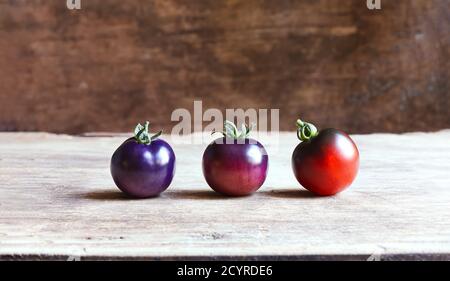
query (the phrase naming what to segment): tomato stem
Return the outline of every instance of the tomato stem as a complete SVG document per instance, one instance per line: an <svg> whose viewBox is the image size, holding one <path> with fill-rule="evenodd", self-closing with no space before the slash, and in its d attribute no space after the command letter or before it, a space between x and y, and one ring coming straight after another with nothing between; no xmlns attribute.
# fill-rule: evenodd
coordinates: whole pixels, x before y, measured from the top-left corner
<svg viewBox="0 0 450 281"><path fill-rule="evenodd" d="M307 141L315 137L319 134L318 129L312 124L307 122L301 121L303 120L298 119L296 123L297 127L297 136L300 141Z"/></svg>
<svg viewBox="0 0 450 281"><path fill-rule="evenodd" d="M149 121L146 121L144 125L138 124L135 128L134 133L134 137L138 143L144 144L146 145L150 145L152 141L158 138L162 133L162 131L160 131L155 134L151 136L150 137L149 129L149 125L150 125Z"/></svg>
<svg viewBox="0 0 450 281"><path fill-rule="evenodd" d="M228 137L234 139L245 139L249 137L250 132L253 128L254 124L252 124L249 126L243 123L240 131L237 127L233 122L226 120L224 123L224 128L222 132L213 131L212 134L217 133L222 133L224 137Z"/></svg>

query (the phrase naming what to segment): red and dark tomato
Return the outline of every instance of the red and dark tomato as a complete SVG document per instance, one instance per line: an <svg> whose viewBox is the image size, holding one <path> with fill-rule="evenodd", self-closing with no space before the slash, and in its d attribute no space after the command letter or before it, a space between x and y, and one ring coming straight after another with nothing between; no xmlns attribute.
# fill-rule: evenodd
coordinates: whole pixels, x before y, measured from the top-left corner
<svg viewBox="0 0 450 281"><path fill-rule="evenodd" d="M295 149L292 156L292 165L295 176L301 185L308 190L320 196L329 196L334 195L342 191L351 185L357 175L359 167L359 152L353 140L345 133L339 130L333 129L324 129L319 132L315 126L309 123L298 120L297 123L298 129L297 134L299 139L302 141Z"/></svg>
<svg viewBox="0 0 450 281"><path fill-rule="evenodd" d="M162 134L160 132L150 137L148 129L149 121L143 126L139 124L135 130L135 136L128 139L117 148L112 157L110 168L113 179L119 189L131 197L140 198L154 197L158 195L169 187L173 179L175 171L175 153L169 144L163 140L157 138Z"/></svg>
<svg viewBox="0 0 450 281"><path fill-rule="evenodd" d="M268 156L267 152L262 144L255 140L248 138L250 128L245 125L240 133L232 122L227 121L225 124L224 137L215 140L207 147L203 155L203 173L206 181L213 190L224 195L231 196L243 196L251 194L261 187L266 179L268 167Z"/></svg>

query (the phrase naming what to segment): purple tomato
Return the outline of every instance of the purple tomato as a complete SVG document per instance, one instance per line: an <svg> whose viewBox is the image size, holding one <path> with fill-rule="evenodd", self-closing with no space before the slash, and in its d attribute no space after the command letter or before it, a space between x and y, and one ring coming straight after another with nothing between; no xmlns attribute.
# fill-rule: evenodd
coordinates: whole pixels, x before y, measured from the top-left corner
<svg viewBox="0 0 450 281"><path fill-rule="evenodd" d="M175 170L175 153L169 144L163 140L157 138L162 134L160 132L150 137L148 129L149 122L146 122L145 126L138 124L135 130L135 136L128 139L118 147L112 156L110 168L113 179L119 189L131 197L142 198L155 197L168 188L174 176Z"/></svg>
<svg viewBox="0 0 450 281"><path fill-rule="evenodd" d="M262 144L255 140L247 138L251 128L244 126L240 133L232 122L226 121L225 126L224 137L217 139L208 146L205 151L203 157L203 172L205 179L210 187L215 191L224 195L231 196L243 196L251 194L260 188L266 179L268 167L268 156L267 152Z"/></svg>

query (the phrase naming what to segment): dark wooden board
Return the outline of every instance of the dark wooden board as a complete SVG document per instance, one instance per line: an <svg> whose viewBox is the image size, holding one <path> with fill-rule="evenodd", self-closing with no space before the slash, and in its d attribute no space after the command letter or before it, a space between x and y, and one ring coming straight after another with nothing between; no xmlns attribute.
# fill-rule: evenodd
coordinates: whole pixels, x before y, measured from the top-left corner
<svg viewBox="0 0 450 281"><path fill-rule="evenodd" d="M194 99L203 100L204 107L227 108L281 108L281 130L292 130L295 119L300 115L305 119L314 120L320 126L338 127L351 132L379 132L427 131L450 127L450 52L450 2L446 0L382 0L382 11L369 11L364 0L266 0L225 1L221 0L156 0L152 1L130 0L82 0L82 10L69 11L62 0L43 1L0 1L0 131L45 131L75 133L90 131L129 131L138 120L150 119L156 126L169 130L173 124L170 120L172 110L180 107L192 110Z"/></svg>

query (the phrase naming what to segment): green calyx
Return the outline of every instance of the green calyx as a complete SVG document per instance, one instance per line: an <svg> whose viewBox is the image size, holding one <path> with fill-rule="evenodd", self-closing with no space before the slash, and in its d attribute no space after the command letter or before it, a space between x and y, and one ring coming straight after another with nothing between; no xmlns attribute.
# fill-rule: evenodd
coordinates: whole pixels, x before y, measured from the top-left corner
<svg viewBox="0 0 450 281"><path fill-rule="evenodd" d="M231 122L227 120L224 123L224 128L222 132L213 131L212 134L217 133L221 133L225 137L231 138L234 139L244 139L248 138L250 133L253 128L253 124L249 126L245 125L247 124L242 124L241 130L238 129L236 125L232 122Z"/></svg>
<svg viewBox="0 0 450 281"><path fill-rule="evenodd" d="M315 137L319 134L318 129L312 124L307 122L301 121L303 120L298 119L296 123L297 127L297 136L300 141L307 141Z"/></svg>
<svg viewBox="0 0 450 281"><path fill-rule="evenodd" d="M149 128L150 123L146 120L145 125L138 124L135 128L134 133L134 137L137 142L141 144L150 145L152 141L158 138L162 133L162 130L157 133L151 136L150 137Z"/></svg>

